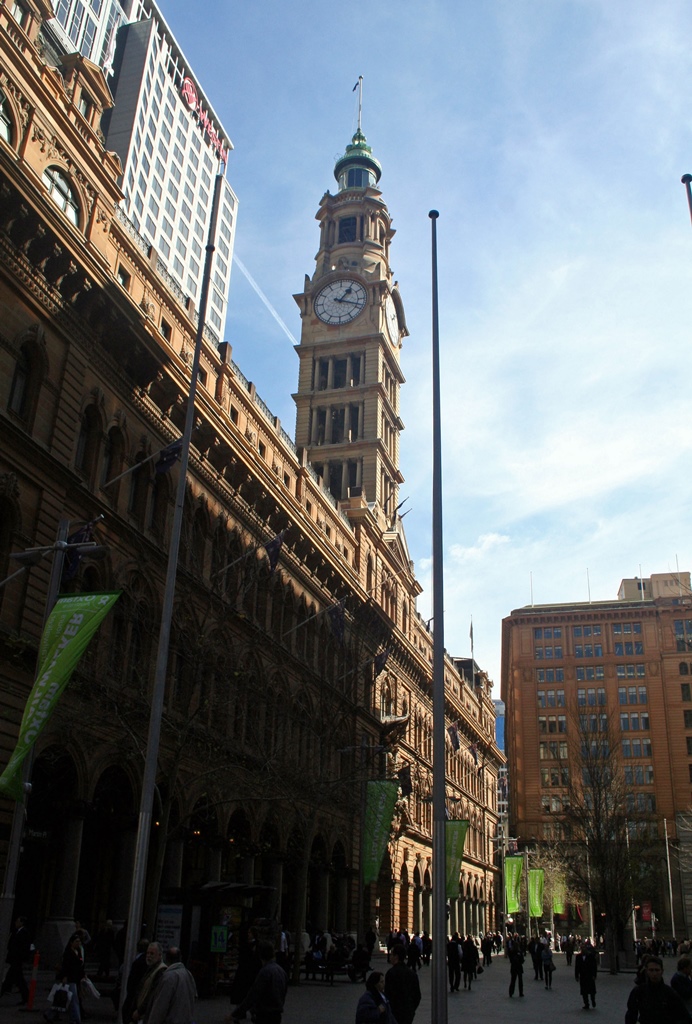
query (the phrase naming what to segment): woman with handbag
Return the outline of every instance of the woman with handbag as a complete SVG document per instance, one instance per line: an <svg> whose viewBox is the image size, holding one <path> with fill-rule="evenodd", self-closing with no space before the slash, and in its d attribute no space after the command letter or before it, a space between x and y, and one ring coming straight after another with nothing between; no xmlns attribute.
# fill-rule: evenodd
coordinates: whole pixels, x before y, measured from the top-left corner
<svg viewBox="0 0 692 1024"><path fill-rule="evenodd" d="M552 976L555 969L555 965L553 959L553 954L549 944L546 940L542 948L541 957L543 970L545 981L545 989L552 989Z"/></svg>
<svg viewBox="0 0 692 1024"><path fill-rule="evenodd" d="M84 962L82 954L82 943L81 936L77 933L73 933L64 951L61 968L62 983L68 985L72 995L69 1005L70 1020L77 1024L81 1024L81 1019L79 999L79 986L85 975Z"/></svg>

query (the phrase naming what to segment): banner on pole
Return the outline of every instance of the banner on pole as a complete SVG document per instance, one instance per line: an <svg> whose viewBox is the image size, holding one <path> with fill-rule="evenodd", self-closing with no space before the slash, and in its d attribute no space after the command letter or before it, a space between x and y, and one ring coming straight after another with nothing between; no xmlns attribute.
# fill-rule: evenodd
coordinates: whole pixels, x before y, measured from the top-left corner
<svg viewBox="0 0 692 1024"><path fill-rule="evenodd" d="M459 896L459 881L465 840L469 824L469 820L446 820L445 825L445 835L446 885L446 898L451 899Z"/></svg>
<svg viewBox="0 0 692 1024"><path fill-rule="evenodd" d="M22 799L21 768L25 757L47 723L71 675L103 619L120 595L120 592L93 594L78 594L60 597L51 612L43 632L39 648L39 668L36 679L25 708L15 749L0 778L0 794L15 800Z"/></svg>
<svg viewBox="0 0 692 1024"><path fill-rule="evenodd" d="M566 912L565 907L565 884L564 879L560 879L555 882L553 897L553 915L565 916Z"/></svg>
<svg viewBox="0 0 692 1024"><path fill-rule="evenodd" d="M507 856L505 859L505 883L507 907L507 911L511 914L520 911L520 889L522 874L523 860L523 856Z"/></svg>
<svg viewBox="0 0 692 1024"><path fill-rule="evenodd" d="M366 885L377 880L388 841L393 814L398 792L398 782L384 780L372 780L367 782L367 795L364 828L363 851L364 866L363 871L363 884Z"/></svg>
<svg viewBox="0 0 692 1024"><path fill-rule="evenodd" d="M529 911L530 917L541 918L543 914L544 869L531 869L528 874L529 884Z"/></svg>

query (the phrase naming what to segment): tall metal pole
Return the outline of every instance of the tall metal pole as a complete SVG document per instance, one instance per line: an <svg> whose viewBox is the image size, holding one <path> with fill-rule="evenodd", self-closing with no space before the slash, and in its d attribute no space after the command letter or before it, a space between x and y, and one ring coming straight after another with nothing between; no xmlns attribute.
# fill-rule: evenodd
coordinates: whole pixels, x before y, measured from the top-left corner
<svg viewBox="0 0 692 1024"><path fill-rule="evenodd" d="M139 815L132 884L127 925L124 967L126 973L134 958L140 933L151 828L167 670L180 541L182 528L191 436L194 422L196 392L213 254L215 250L215 241L223 175L219 173L216 177L200 299L197 330L185 424L182 440L179 476L173 525L171 536L160 629Z"/></svg>
<svg viewBox="0 0 692 1024"><path fill-rule="evenodd" d="M429 213L432 230L432 350L433 372L433 499L432 503L433 567L433 609L434 623L433 646L433 966L432 989L432 1024L447 1024L446 943L445 816L445 745L444 694L444 626L441 435L437 251L436 223L439 213L434 210Z"/></svg>
<svg viewBox="0 0 692 1024"><path fill-rule="evenodd" d="M676 934L673 903L673 894L670 861L669 845L667 825L667 819L664 818L665 843L668 881L671 921L671 927L673 940L676 938Z"/></svg>
<svg viewBox="0 0 692 1024"><path fill-rule="evenodd" d="M681 179L681 181L685 186L687 196L688 204L690 215L692 221L692 191L691 187L692 181L692 175L688 174L684 174Z"/></svg>

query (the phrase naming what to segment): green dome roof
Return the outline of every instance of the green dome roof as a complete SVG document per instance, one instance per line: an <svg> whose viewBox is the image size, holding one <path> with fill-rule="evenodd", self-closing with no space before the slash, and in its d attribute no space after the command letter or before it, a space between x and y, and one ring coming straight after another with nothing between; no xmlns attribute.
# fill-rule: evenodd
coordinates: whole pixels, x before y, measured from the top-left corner
<svg viewBox="0 0 692 1024"><path fill-rule="evenodd" d="M344 156L337 161L334 170L334 175L338 182L340 175L347 166L355 166L366 167L374 173L376 182L380 179L382 171L379 161L373 157L371 148L367 144L366 138L359 128L352 138L352 143L347 146Z"/></svg>

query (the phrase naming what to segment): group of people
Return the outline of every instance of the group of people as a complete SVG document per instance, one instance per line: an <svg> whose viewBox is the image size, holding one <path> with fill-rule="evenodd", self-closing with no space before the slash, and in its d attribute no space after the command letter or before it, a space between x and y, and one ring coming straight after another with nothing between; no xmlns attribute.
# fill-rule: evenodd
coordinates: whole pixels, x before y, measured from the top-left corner
<svg viewBox="0 0 692 1024"><path fill-rule="evenodd" d="M394 943L389 952L390 967L385 974L375 970L367 977L366 990L360 998L356 1010L356 1024L370 1024L375 1021L384 1024L412 1024L416 1011L421 1000L421 992L417 971L410 968L407 963L407 951L403 943Z"/></svg>

